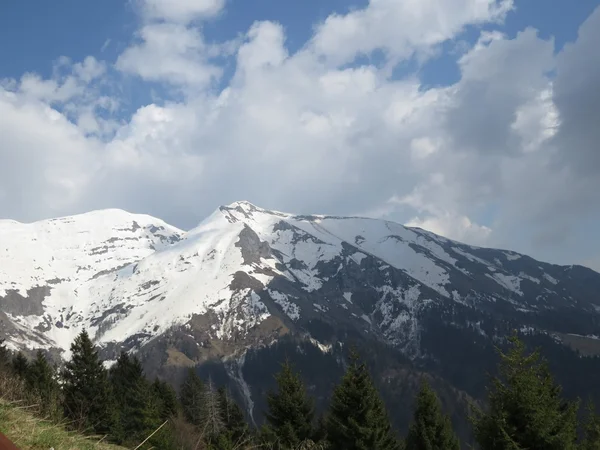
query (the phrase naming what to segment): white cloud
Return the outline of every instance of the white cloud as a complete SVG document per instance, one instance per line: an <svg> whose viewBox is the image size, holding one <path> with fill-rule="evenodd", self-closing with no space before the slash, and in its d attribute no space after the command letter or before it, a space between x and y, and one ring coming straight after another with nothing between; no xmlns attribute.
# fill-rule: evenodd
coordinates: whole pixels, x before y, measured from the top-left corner
<svg viewBox="0 0 600 450"><path fill-rule="evenodd" d="M503 19L506 14L513 6L512 0L461 0L451 1L417 0L404 1L388 0L371 0L366 8L354 11L344 15L330 15L318 29L312 43L317 53L324 56L336 65L353 61L359 55L368 55L375 50L383 50L394 59L410 57L415 52L430 52L434 46L454 37L469 24L479 24Z"/></svg>
<svg viewBox="0 0 600 450"><path fill-rule="evenodd" d="M583 29L582 40L555 58L552 40L541 39L534 30L525 30L512 40L497 32L484 32L477 44L460 57L461 80L452 86L425 90L416 76L390 80L388 64L342 65L360 54L383 48L391 62L417 53L430 54L440 42L456 36L466 25L501 20L513 3L476 0L399 2L372 0L365 9L327 19L316 31L314 38L294 54L287 49L284 27L269 21L256 22L239 42L209 44L194 21L220 12L223 3L178 2L172 11L164 10L166 2L142 2L145 21L141 26L137 41L120 55L114 67L149 81L177 87L187 94L181 100L141 106L128 121L117 122L110 112L118 109L119 101L94 90L94 83L106 76L104 64L93 59L74 64L63 60L68 75L45 79L33 74L16 81L4 81L0 99L0 114L11 118L0 125L0 135L7 136L0 151L0 206L10 218L27 219L103 207L118 207L153 214L182 227L192 226L218 205L245 198L269 208L299 212L348 214L359 211L400 221L475 244L499 245L577 261L588 257L575 254L558 242L583 213L584 205L597 205L598 180L580 176L561 143L578 141L572 136L594 136L598 126L576 119L575 106L566 101L567 94L584 96L578 85L592 92L594 72L583 73L595 29ZM231 53L234 73L224 90L207 89L223 72L218 57ZM549 241L557 241L558 249L543 253L534 243L547 247ZM547 73L556 68L560 76L554 83ZM562 130L564 121L578 126ZM589 259L599 253L591 247Z"/></svg>
<svg viewBox="0 0 600 450"><path fill-rule="evenodd" d="M182 86L204 87L220 76L222 70L209 62L210 50L199 30L176 24L162 23L143 26L139 32L140 42L126 49L118 58L116 62L116 69L138 75L145 80L156 81L162 81Z"/></svg>
<svg viewBox="0 0 600 450"><path fill-rule="evenodd" d="M62 115L50 107L19 93L13 93L0 90L0 133L3 137L0 149L0 189L5 195L0 196L0 209L7 212L9 216L28 220L60 213L73 207L86 193L86 187L96 168L94 155L98 145L94 140L86 139L77 127L70 122Z"/></svg>
<svg viewBox="0 0 600 450"><path fill-rule="evenodd" d="M106 70L106 65L95 58L91 56L87 56L81 63L77 63L73 65L73 72L79 79L85 83L89 83L93 80L98 78L105 74Z"/></svg>
<svg viewBox="0 0 600 450"><path fill-rule="evenodd" d="M484 246L489 243L490 235L493 231L488 227L475 224L466 216L455 215L447 211L445 214L439 217L428 217L423 219L416 217L407 222L405 226L414 227L418 227L463 243L473 245Z"/></svg>
<svg viewBox="0 0 600 450"><path fill-rule="evenodd" d="M183 23L187 23L195 19L202 18L212 17L218 14L224 8L225 0L137 0L142 12L146 19L163 19L169 21Z"/></svg>

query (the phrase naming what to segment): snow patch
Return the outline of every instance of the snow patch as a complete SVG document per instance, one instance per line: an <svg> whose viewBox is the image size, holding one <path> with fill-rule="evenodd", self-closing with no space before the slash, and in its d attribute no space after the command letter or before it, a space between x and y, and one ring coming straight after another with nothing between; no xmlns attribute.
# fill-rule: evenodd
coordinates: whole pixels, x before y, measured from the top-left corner
<svg viewBox="0 0 600 450"><path fill-rule="evenodd" d="M332 349L332 345L331 344L327 344L327 345L321 343L317 340L310 336L309 337L309 341L323 353L330 353Z"/></svg>
<svg viewBox="0 0 600 450"><path fill-rule="evenodd" d="M543 276L546 280L555 285L558 284L558 280L557 280L553 277L550 275L546 273L544 273Z"/></svg>
<svg viewBox="0 0 600 450"><path fill-rule="evenodd" d="M289 300L288 296L280 292L272 290L268 290L269 294L274 301L280 306L281 306L285 314L293 320L296 321L300 318L300 309L298 305L294 303Z"/></svg>
<svg viewBox="0 0 600 450"><path fill-rule="evenodd" d="M350 257L359 265L360 265L362 260L367 257L367 255L361 252L356 252Z"/></svg>
<svg viewBox="0 0 600 450"><path fill-rule="evenodd" d="M516 276L508 275L496 272L492 275L486 274L486 276L494 280L500 285L505 288L523 297L523 293L520 288L521 279Z"/></svg>
<svg viewBox="0 0 600 450"><path fill-rule="evenodd" d="M504 254L507 260L511 261L515 261L516 260L521 259L522 256L520 254L514 253L510 252L512 253L505 252Z"/></svg>

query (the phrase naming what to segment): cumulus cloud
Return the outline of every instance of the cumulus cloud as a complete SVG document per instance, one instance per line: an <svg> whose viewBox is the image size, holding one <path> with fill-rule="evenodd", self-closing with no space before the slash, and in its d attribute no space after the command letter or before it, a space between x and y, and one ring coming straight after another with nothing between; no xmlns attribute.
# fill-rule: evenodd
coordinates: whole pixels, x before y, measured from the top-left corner
<svg viewBox="0 0 600 450"><path fill-rule="evenodd" d="M218 14L224 8L225 0L138 0L137 3L145 19L150 20L163 20L180 23L188 23L195 19L212 17Z"/></svg>
<svg viewBox="0 0 600 450"><path fill-rule="evenodd" d="M600 152L598 148L600 141L600 73L600 53L597 46L600 41L600 7L596 9L580 28L577 41L566 46L557 59L557 74L554 86L554 99L561 124L556 137L556 144L561 156L561 163L569 165L579 172L588 176L597 177L600 170Z"/></svg>
<svg viewBox="0 0 600 450"><path fill-rule="evenodd" d="M393 0L370 0L367 7L342 15L331 15L319 27L312 41L315 51L335 64L351 63L358 55L369 55L375 50L383 50L395 60L412 56L416 52L429 53L434 46L454 37L462 31L466 25L479 24L502 20L513 7L513 0L459 0L448 2L428 0L397 1Z"/></svg>
<svg viewBox="0 0 600 450"><path fill-rule="evenodd" d="M453 145L460 149L482 152L503 153L512 153L524 151L519 139L519 131L527 132L521 125L527 112L522 109L537 101L550 82L546 75L554 66L553 42L540 39L534 29L526 29L511 40L496 36L483 35L477 45L460 59L460 65L462 77L456 88L446 119L448 128L452 130ZM521 112L521 117L516 116L516 111Z"/></svg>
<svg viewBox="0 0 600 450"><path fill-rule="evenodd" d="M107 64L90 58L78 63L65 62L66 74L44 79L35 73L1 83L0 114L11 119L0 124L0 135L7 137L0 149L0 206L7 216L23 220L104 207L117 207L153 214L184 228L193 226L218 205L245 198L265 207L302 213L364 214L396 220L474 244L508 247L564 262L595 261L600 249L589 246L587 255L577 255L563 243L571 228L582 216L594 217L584 205L598 205L598 168L594 144L598 139L596 96L599 64L592 44L598 40L600 14L597 10L581 28L578 40L555 56L553 42L526 28L513 39L496 32L483 31L478 42L458 59L462 79L452 86L424 89L416 74L393 80L389 75L389 66L411 57L432 55L442 43L457 36L467 26L500 22L513 6L511 1L474 0L397 2L389 0L373 0L363 9L327 18L301 50L289 52L284 26L270 21L255 22L236 43L207 43L200 22L221 13L224 3L212 0L167 2L150 0L138 2L143 19L135 40L114 62L115 70L146 80L180 88L186 95L175 100L143 105L126 121L118 116L119 101L94 88L106 73ZM360 56L380 49L386 54L384 63L347 64ZM224 81L221 60L227 57L235 72ZM217 91L214 80L226 85Z"/></svg>
<svg viewBox="0 0 600 450"><path fill-rule="evenodd" d="M0 91L0 135L3 136L0 150L0 207L8 216L26 220L31 220L46 216L53 216L60 212L71 209L85 194L87 185L93 175L95 167L94 154L98 143L85 137L76 126L55 110L44 104L26 97L19 93Z"/></svg>
<svg viewBox="0 0 600 450"><path fill-rule="evenodd" d="M221 69L209 61L210 53L210 47L205 43L202 35L199 30L178 24L166 23L144 25L138 33L139 42L126 49L118 58L116 62L116 68L124 72L135 74L146 80L153 81L163 81L175 85L201 87L208 85L220 75Z"/></svg>

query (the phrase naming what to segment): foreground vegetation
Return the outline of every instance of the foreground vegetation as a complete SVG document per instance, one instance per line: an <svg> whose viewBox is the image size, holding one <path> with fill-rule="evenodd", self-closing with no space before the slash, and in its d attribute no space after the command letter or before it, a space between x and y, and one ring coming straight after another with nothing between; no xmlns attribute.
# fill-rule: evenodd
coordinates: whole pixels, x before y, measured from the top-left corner
<svg viewBox="0 0 600 450"><path fill-rule="evenodd" d="M392 429L384 404L373 383L366 366L355 353L350 353L347 371L333 392L328 410L319 417L300 377L287 361L276 376L277 389L269 394L267 400L266 423L258 430L247 425L243 411L225 389L214 386L211 380L202 380L194 370L190 369L178 395L162 380L147 381L137 357L123 353L109 370L105 368L87 333L82 332L71 345L72 359L58 372L39 351L32 362L20 353L12 354L0 345L0 430L23 449L119 449L112 443L133 449L198 450L202 449L225 450L260 448L266 449L395 450L457 450L461 448L448 416L444 414L435 393L424 380L415 403L413 420L406 437L402 438ZM488 406L484 411L473 407L473 435L478 447L485 450L600 450L600 419L589 404L584 421L578 422L579 402L566 401L539 353L528 353L521 341L513 335L508 352L502 353L498 376L490 381Z"/></svg>
<svg viewBox="0 0 600 450"><path fill-rule="evenodd" d="M101 437L95 437L85 436L76 432L67 430L64 425L58 424L41 418L32 413L31 408L21 405L0 400L0 431L7 436L22 450L50 449L59 450L124 450L124 448L100 441Z"/></svg>

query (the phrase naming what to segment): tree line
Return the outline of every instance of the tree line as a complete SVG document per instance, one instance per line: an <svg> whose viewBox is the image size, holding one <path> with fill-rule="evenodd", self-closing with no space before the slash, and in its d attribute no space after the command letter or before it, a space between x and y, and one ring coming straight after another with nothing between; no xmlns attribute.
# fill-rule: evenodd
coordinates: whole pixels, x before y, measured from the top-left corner
<svg viewBox="0 0 600 450"><path fill-rule="evenodd" d="M412 422L405 437L399 436L392 427L385 407L366 366L355 352L351 352L345 374L333 391L328 410L319 416L300 376L286 360L276 377L277 388L268 394L264 425L257 429L248 425L243 411L224 387L215 387L211 379L202 380L194 369L189 370L178 395L167 382L157 379L150 381L145 377L140 360L124 352L110 368L106 369L88 334L84 330L72 343L70 360L59 370L50 364L40 350L32 361L19 352L13 354L0 344L0 395L15 397L14 392L7 392L7 386L21 386L20 396L36 402L40 413L72 428L130 448L175 450L184 449L230 450L256 448L284 450L316 449L339 450L460 450L461 444L433 389L423 380L415 403ZM600 418L589 403L584 419L578 419L579 401L566 400L539 352L528 353L523 343L514 334L507 352L499 351L501 358L497 376L490 380L487 405L483 408L473 406L472 416L474 447L484 450L600 450Z"/></svg>

